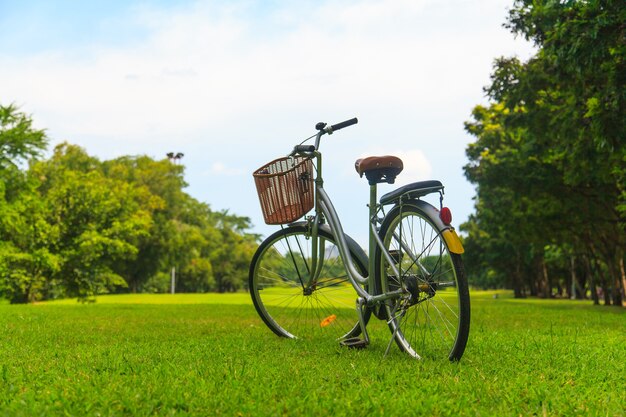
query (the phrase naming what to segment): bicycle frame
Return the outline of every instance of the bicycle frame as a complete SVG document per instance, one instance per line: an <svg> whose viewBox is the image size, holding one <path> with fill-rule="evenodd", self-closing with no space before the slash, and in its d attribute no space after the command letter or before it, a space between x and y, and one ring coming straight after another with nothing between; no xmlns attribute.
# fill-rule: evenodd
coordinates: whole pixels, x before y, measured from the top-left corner
<svg viewBox="0 0 626 417"><path fill-rule="evenodd" d="M384 246L378 234L377 225L382 221L378 217L380 207L377 201L377 185L370 185L369 220L369 235L368 276L364 277L358 271L354 264L342 225L330 198L323 187L322 164L322 154L316 150L311 152L306 156L312 156L316 158L315 200L315 216L308 218L311 229L312 258L311 262L312 268L310 272L308 285L316 279L324 259L323 247L319 248L318 239L318 225L327 220L337 245L344 267L352 285L364 304L370 307L386 300L400 297L407 292L401 289L383 294L373 294L365 290L361 285L368 284L369 289L376 289L377 274L375 270L375 260L373 255L378 245L396 275L400 275L391 256ZM316 149L318 148L320 138L323 133L318 133L316 140Z"/></svg>
<svg viewBox="0 0 626 417"><path fill-rule="evenodd" d="M437 180L418 181L398 188L377 198L377 184L385 182L392 183L402 169L402 161L395 157L369 157L356 162L357 172L366 177L370 186L368 210L368 255L344 230L331 199L324 189L322 154L319 150L321 136L358 123L354 118L334 125L319 123L315 126L319 132L295 146L288 157L304 157L307 161L291 159L278 169L274 176L296 173L281 183L277 178L275 188L262 187L259 196L267 223L275 222L272 209L263 205L263 190L268 190L285 199L274 204L282 218L296 220L313 207L312 213L276 232L263 241L255 253L250 265L249 285L254 306L266 325L278 336L293 338L333 335L344 347L361 348L369 344L367 325L372 315L386 322L392 334L386 349L387 355L394 339L401 350L418 359L422 352L429 355L446 354L449 360L459 360L465 349L469 330L469 293L461 258L463 247L452 226L449 209L443 207L443 184ZM345 281L350 283L356 294L356 317L344 307L354 295ZM421 197L437 192L440 196L439 209ZM263 168L254 173L255 179L266 174ZM306 171L293 171L305 162ZM293 195L301 199L287 201L287 196ZM314 137L315 145L303 144Z"/></svg>

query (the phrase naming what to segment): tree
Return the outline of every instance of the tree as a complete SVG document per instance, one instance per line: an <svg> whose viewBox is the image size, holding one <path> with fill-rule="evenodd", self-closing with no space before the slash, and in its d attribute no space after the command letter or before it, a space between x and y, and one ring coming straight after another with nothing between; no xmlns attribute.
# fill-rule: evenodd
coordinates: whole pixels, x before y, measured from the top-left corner
<svg viewBox="0 0 626 417"><path fill-rule="evenodd" d="M185 195L182 189L186 184L183 179L183 167L171 163L166 159L158 161L146 156L140 156L134 157L126 156L113 160L103 162L103 168L105 175L114 179L132 184L136 188L143 191L140 204L151 213L152 222L149 234L141 238L137 243L138 254L134 259L120 262L121 273L125 277L131 292L141 292L148 281L160 273L168 275L167 282L169 286L169 271L173 265L170 261L171 246L176 228L174 220L180 211L179 205Z"/></svg>
<svg viewBox="0 0 626 417"><path fill-rule="evenodd" d="M23 113L18 112L18 108L14 105L4 106L0 105L0 172L12 168L18 168L20 164L26 162L31 159L36 159L40 157L42 152L46 149L48 141L44 130L38 130L33 128L33 123L31 118Z"/></svg>
<svg viewBox="0 0 626 417"><path fill-rule="evenodd" d="M551 295L549 269L558 272L565 263L554 258L576 256L589 259L596 265L597 280L611 297L605 300L616 305L622 305L624 290L624 184L626 160L625 132L624 43L624 8L620 1L530 1L515 1L507 27L537 44L539 52L525 64L514 58L496 59L491 85L485 89L492 103L488 108L478 106L473 113L474 121L466 123L466 129L478 139L466 149L470 162L465 168L468 179L478 185L476 214L464 228L470 232L469 241L483 247L504 249L509 244L513 252L503 255L507 257L515 255L519 262L512 271L527 269L535 271L535 278L524 286ZM504 273L506 268L482 255L483 261L475 263ZM605 271L609 278L604 280L598 271Z"/></svg>
<svg viewBox="0 0 626 417"><path fill-rule="evenodd" d="M214 242L210 251L210 256L216 281L217 291L222 292L229 292L238 290L246 286L249 265L257 246L258 236L244 233L244 231L250 228L250 219L229 214L228 211L214 213L213 218L219 234L219 240Z"/></svg>
<svg viewBox="0 0 626 417"><path fill-rule="evenodd" d="M35 192L22 191L11 204L5 202L0 191L0 210L2 214L0 221L0 293L4 293L11 303L23 303L36 301L42 299L50 289L53 276L60 270L60 257L51 251L51 243L56 239L57 229L47 221L48 211L45 203Z"/></svg>
<svg viewBox="0 0 626 417"><path fill-rule="evenodd" d="M38 191L48 204L48 222L57 229L56 239L51 245L62 261L55 279L63 284L67 294L85 298L100 293L112 291L117 287L128 285L120 274L118 266L121 261L135 259L137 255L137 242L149 232L151 224L150 212L140 204L145 200L145 191L125 182L106 177L100 169L100 163L97 159L90 157L80 148L66 144L58 145L51 160L37 163L32 166L30 174L40 180Z"/></svg>
<svg viewBox="0 0 626 417"><path fill-rule="evenodd" d="M33 129L30 118L17 112L14 106L0 108L0 205L3 215L0 219L0 295L18 303L61 297L76 296L85 299L100 293L131 291L166 291L169 286L169 270L176 265L178 290L191 292L220 291L234 291L245 287L248 266L259 237L249 234L250 219L225 212L214 213L207 204L200 202L184 192L184 168L167 160L155 160L146 156L127 156L104 162L86 153L84 149L65 143L57 146L49 160L38 160L47 142L44 132Z"/></svg>
<svg viewBox="0 0 626 417"><path fill-rule="evenodd" d="M58 268L58 258L47 249L46 244L54 235L54 229L45 221L46 207L34 191L34 184L21 169L25 163L40 157L47 145L47 138L44 131L33 128L31 118L18 110L14 105L4 106L0 105L0 210L2 214L0 221L0 291L6 295L11 302L27 302L39 299L48 284L48 279Z"/></svg>

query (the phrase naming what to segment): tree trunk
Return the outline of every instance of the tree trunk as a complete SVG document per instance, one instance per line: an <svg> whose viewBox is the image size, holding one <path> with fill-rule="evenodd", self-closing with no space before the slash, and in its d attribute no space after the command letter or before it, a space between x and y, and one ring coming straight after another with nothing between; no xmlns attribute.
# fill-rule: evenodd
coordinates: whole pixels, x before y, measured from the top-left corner
<svg viewBox="0 0 626 417"><path fill-rule="evenodd" d="M592 259L592 265L594 268L595 276L598 276L604 302L604 305L609 306L611 305L612 293L612 285L613 283L611 269L611 256L605 256L604 252L603 252L592 245L590 247L593 258Z"/></svg>
<svg viewBox="0 0 626 417"><path fill-rule="evenodd" d="M523 279L521 278L520 263L516 262L515 270L513 273L512 282L514 293L514 298L525 298L523 286Z"/></svg>
<svg viewBox="0 0 626 417"><path fill-rule="evenodd" d="M570 278L571 282L567 289L567 294L569 299L577 299L577 281L576 266L575 259L574 255L570 255Z"/></svg>
<svg viewBox="0 0 626 417"><path fill-rule="evenodd" d="M601 268L596 259L595 263L597 272L598 270L601 275L600 276L601 285L600 283L602 295L604 300L604 305L609 306L611 305L611 287L609 283L610 282L602 273L602 268Z"/></svg>
<svg viewBox="0 0 626 417"><path fill-rule="evenodd" d="M599 298L596 283L596 279L592 269L590 257L586 255L584 257L584 261L586 272L589 278L591 295L594 305L599 305Z"/></svg>
<svg viewBox="0 0 626 417"><path fill-rule="evenodd" d="M623 255L619 257L619 269L622 280L622 304L626 297L626 269L624 266L624 257Z"/></svg>
<svg viewBox="0 0 626 417"><path fill-rule="evenodd" d="M612 287L612 302L614 306L621 307L623 306L623 300L622 275L620 269L619 261L616 258L616 262L614 262L608 267L611 279Z"/></svg>
<svg viewBox="0 0 626 417"><path fill-rule="evenodd" d="M606 306L610 306L611 304L611 288L609 287L605 284L602 285L602 289L604 300L604 305Z"/></svg>
<svg viewBox="0 0 626 417"><path fill-rule="evenodd" d="M552 290L548 273L547 267L545 261L545 260L542 256L541 261L541 263L543 283L543 287L542 292L543 298L551 298L551 294Z"/></svg>
<svg viewBox="0 0 626 417"><path fill-rule="evenodd" d="M538 284L538 296L541 298L550 298L551 289L549 283L547 268L545 262L544 256L540 256L534 258L534 266L536 273L536 280Z"/></svg>
<svg viewBox="0 0 626 417"><path fill-rule="evenodd" d="M529 294L531 297L535 297L539 295L539 293L538 289L539 283L537 279L529 278L528 280L528 284ZM529 277L534 277L534 275L532 274L528 274Z"/></svg>

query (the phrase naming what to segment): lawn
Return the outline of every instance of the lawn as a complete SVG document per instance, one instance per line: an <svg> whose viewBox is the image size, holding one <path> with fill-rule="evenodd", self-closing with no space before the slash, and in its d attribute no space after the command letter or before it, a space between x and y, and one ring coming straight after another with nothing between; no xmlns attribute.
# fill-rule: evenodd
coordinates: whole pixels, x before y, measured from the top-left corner
<svg viewBox="0 0 626 417"><path fill-rule="evenodd" d="M71 300L23 306L0 304L0 416L74 415L79 416L137 415L375 415L581 415L626 416L626 309L593 306L588 302L561 300L515 300L505 293L473 292L472 297L472 325L468 348L461 362L413 360L393 346L388 357L383 357L390 335L381 322L371 323L373 343L363 351L348 350L329 340L316 345L276 337L259 319L247 294L207 295L137 295L100 297L95 304L82 305Z"/></svg>

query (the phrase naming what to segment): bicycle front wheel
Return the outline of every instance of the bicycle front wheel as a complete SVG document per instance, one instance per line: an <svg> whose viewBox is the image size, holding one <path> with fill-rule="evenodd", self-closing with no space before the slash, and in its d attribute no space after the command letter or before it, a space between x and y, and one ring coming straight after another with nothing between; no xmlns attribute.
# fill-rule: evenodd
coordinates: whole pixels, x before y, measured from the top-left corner
<svg viewBox="0 0 626 417"><path fill-rule="evenodd" d="M255 308L267 326L276 334L283 337L311 339L317 337L331 337L339 340L357 336L361 333L356 305L356 293L349 280L333 236L323 228L319 228L317 250L319 256L314 266L312 240L306 227L298 225L288 227L271 235L260 245L251 262L249 278L249 288ZM363 276L367 275L366 268L355 254L351 252L356 267ZM365 325L371 313L368 309L365 313Z"/></svg>
<svg viewBox="0 0 626 417"><path fill-rule="evenodd" d="M389 212L382 224L380 232L384 245L390 253L398 274L393 269L380 250L377 250L376 263L380 278L379 284L383 293L405 288L405 296L392 301L387 301L384 307L390 329L397 344L404 351L417 358L425 357L436 358L446 357L450 360L459 360L464 352L469 334L470 312L469 292L460 255L451 253L443 237L437 220L431 218L419 204L406 203L397 206Z"/></svg>

